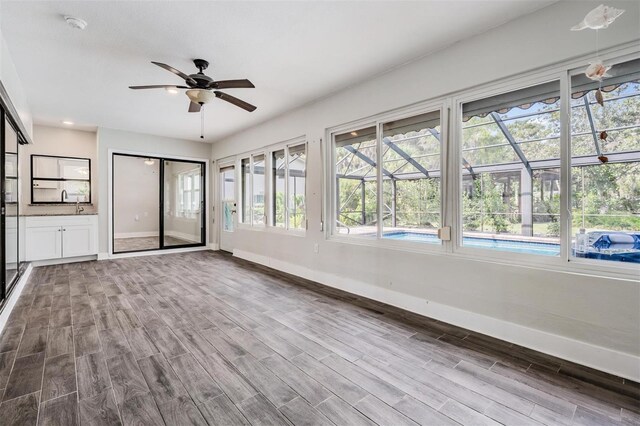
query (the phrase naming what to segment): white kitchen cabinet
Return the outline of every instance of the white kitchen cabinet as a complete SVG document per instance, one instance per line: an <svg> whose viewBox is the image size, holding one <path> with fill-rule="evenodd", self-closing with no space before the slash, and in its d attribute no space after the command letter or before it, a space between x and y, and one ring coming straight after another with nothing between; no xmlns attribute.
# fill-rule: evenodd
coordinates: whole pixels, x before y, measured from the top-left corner
<svg viewBox="0 0 640 426"><path fill-rule="evenodd" d="M46 260L58 258L62 258L62 230L61 226L39 226L26 229L26 261Z"/></svg>
<svg viewBox="0 0 640 426"><path fill-rule="evenodd" d="M94 241L92 237L94 227L91 225L64 225L62 229L62 254L64 258L91 255L97 253L94 248Z"/></svg>
<svg viewBox="0 0 640 426"><path fill-rule="evenodd" d="M97 255L97 215L70 215L68 216L39 216L27 217L25 221L26 235L26 261L47 260Z"/></svg>

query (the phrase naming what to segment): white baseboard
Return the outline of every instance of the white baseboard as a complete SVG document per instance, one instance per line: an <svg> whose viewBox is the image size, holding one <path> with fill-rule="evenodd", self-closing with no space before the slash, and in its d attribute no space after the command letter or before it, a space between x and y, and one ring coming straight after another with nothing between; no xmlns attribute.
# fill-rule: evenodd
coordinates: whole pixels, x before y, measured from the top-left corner
<svg viewBox="0 0 640 426"><path fill-rule="evenodd" d="M99 260L99 257L96 255L91 255L89 256L83 256L68 258L61 258L33 261L31 262L34 267L61 264L81 262L96 260Z"/></svg>
<svg viewBox="0 0 640 426"><path fill-rule="evenodd" d="M119 233L115 233L114 236L115 239L132 238L158 237L160 232L156 231L146 231L144 232L139 232Z"/></svg>
<svg viewBox="0 0 640 426"><path fill-rule="evenodd" d="M16 283L14 288L6 302L0 314L0 334L2 334L8 320L13 309L25 286L29 278L33 268L32 264L29 264L17 283Z"/></svg>
<svg viewBox="0 0 640 426"><path fill-rule="evenodd" d="M219 249L219 244L217 243L210 243L209 245L209 249L214 251L218 251Z"/></svg>
<svg viewBox="0 0 640 426"><path fill-rule="evenodd" d="M150 256L170 254L199 251L210 250L209 246L205 245L205 246L192 247L171 249L168 248L160 250L155 250L141 251L125 253L111 254L103 252L98 254L97 260L102 260L117 259L128 258L146 256Z"/></svg>
<svg viewBox="0 0 640 426"><path fill-rule="evenodd" d="M635 381L640 381L640 357L539 330L454 307L424 300L414 296L325 272L318 271L302 266L242 250L234 249L233 256L247 260L348 292L391 305L415 313L507 341L579 364Z"/></svg>

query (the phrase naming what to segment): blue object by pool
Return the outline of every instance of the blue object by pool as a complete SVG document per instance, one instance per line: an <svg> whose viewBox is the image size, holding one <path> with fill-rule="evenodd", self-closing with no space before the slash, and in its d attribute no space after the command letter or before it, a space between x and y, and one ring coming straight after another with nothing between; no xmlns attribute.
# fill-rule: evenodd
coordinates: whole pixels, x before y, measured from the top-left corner
<svg viewBox="0 0 640 426"><path fill-rule="evenodd" d="M485 238L471 237L463 237L463 245L468 247L485 248L528 254L534 254L550 256L558 256L560 253L560 244L544 243ZM394 232L384 234L384 239L391 239L431 243L441 243L436 235L410 232Z"/></svg>

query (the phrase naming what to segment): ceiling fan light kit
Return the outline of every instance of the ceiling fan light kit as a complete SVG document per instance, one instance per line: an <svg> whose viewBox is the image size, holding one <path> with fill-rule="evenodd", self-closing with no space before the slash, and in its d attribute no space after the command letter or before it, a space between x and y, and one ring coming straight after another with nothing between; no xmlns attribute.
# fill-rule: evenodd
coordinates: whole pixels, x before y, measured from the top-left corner
<svg viewBox="0 0 640 426"><path fill-rule="evenodd" d="M131 89L137 90L142 89L155 89L162 88L170 93L174 93L179 89L187 89L186 94L190 101L188 111L193 113L203 111L202 106L210 102L215 98L219 98L234 105L251 112L255 110L255 106L218 90L220 89L241 88L255 88L252 82L246 79L216 81L202 72L208 68L209 64L205 59L193 59L194 64L199 71L196 73L188 75L166 64L152 61L152 63L182 78L187 86L167 85L128 86ZM201 138L203 138L204 117L202 114L201 125Z"/></svg>
<svg viewBox="0 0 640 426"><path fill-rule="evenodd" d="M208 90L202 89L191 89L186 91L186 94L192 102L202 105L212 101L216 96L214 92Z"/></svg>

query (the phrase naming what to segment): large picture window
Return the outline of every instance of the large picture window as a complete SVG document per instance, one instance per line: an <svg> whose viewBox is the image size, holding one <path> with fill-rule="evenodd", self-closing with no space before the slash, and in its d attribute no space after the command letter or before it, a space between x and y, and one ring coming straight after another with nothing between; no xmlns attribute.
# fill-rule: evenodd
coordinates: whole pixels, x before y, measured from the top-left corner
<svg viewBox="0 0 640 426"><path fill-rule="evenodd" d="M466 103L462 107L460 171L462 176L461 203L462 242L463 246L551 256L560 256L560 201L559 182L560 152L560 82L551 82Z"/></svg>
<svg viewBox="0 0 640 426"><path fill-rule="evenodd" d="M613 77L605 78L602 83L590 80L581 73L571 77L571 148L572 152L571 167L571 232L572 238L571 255L575 257L612 261L640 263L640 59L614 65L609 73ZM602 96L601 102L598 101L598 88Z"/></svg>
<svg viewBox="0 0 640 426"><path fill-rule="evenodd" d="M376 126L367 127L334 135L334 154L336 222L335 233L371 238L405 241L436 244L441 244L436 231L442 226L441 215L441 149L442 141L440 123L440 110L383 122ZM379 178L383 187L379 188ZM381 133L378 138L377 127Z"/></svg>

